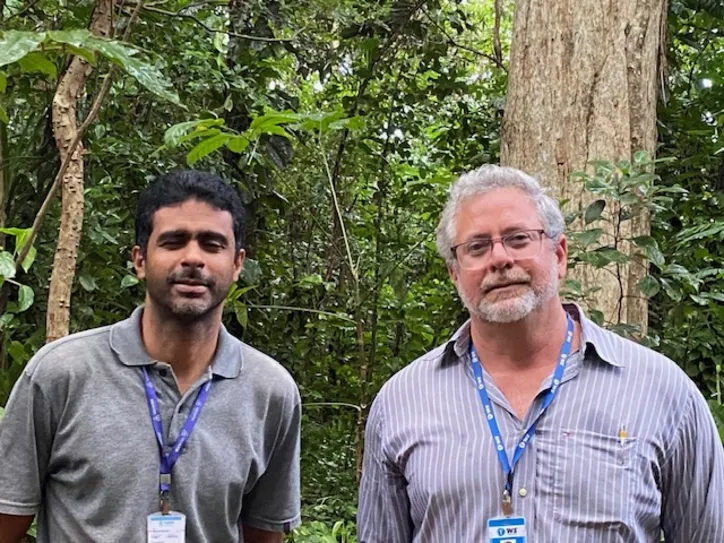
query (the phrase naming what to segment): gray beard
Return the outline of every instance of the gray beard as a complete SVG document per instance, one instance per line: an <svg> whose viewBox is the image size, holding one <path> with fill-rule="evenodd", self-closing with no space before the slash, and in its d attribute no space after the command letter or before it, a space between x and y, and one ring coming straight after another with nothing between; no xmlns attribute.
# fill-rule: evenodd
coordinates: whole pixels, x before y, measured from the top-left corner
<svg viewBox="0 0 724 543"><path fill-rule="evenodd" d="M506 324L520 321L527 317L532 312L539 309L558 292L559 282L557 267L555 261L550 271L549 279L542 288L532 285L520 296L494 302L486 302L484 296L476 306L472 300L468 298L459 286L457 287L458 293L464 305L472 316L489 323Z"/></svg>

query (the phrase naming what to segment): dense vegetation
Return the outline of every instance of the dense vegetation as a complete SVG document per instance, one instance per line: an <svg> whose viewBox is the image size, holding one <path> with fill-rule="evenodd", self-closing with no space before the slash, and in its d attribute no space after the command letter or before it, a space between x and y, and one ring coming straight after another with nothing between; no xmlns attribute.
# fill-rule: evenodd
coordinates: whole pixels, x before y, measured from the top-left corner
<svg viewBox="0 0 724 543"><path fill-rule="evenodd" d="M450 183L457 173L498 159L514 1L222 0L169 0L144 3L122 48L67 31L87 28L95 2L4 0L0 4L0 210L6 252L0 253L1 297L0 406L26 362L45 341L46 305L61 206L54 200L29 257L15 274L14 263L61 164L51 127L51 103L69 54L93 55L95 66L79 105L81 119L89 112L112 64L118 67L98 118L85 134L85 214L72 295L71 332L122 320L142 298L143 291L129 264L135 202L138 193L154 175L184 165L216 171L234 181L249 211L248 261L241 280L229 297L225 322L234 333L281 361L297 378L305 405L303 428L303 498L306 523L294 538L299 541L352 540L361 439L366 410L377 389L394 372L448 337L466 317L434 247L434 229ZM632 179L657 187L648 200L653 238L646 242L651 277L641 287L650 299L648 342L679 363L698 384L721 422L722 353L724 340L724 143L719 135L724 123L724 39L721 34L723 12L716 2L672 0L669 9L664 71L659 89L657 178L644 173L646 166L599 164L595 179ZM113 13L117 40L130 22L137 3L121 1ZM604 216L589 215L591 229ZM28 54L10 58L23 46Z"/></svg>

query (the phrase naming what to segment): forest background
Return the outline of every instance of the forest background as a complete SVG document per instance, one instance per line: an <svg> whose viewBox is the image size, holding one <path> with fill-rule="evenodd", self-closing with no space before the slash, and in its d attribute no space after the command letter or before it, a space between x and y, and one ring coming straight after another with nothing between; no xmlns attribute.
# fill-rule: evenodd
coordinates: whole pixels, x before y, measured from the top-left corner
<svg viewBox="0 0 724 543"><path fill-rule="evenodd" d="M451 181L460 173L485 163L502 161L541 175L565 206L572 242L571 273L563 294L582 304L594 319L671 357L697 382L724 432L721 386L724 337L724 143L719 133L724 123L724 6L716 0L612 1L604 10L597 0L398 0L153 0L0 0L0 387L0 407L27 361L47 340L124 319L144 296L129 262L136 197L154 176L180 166L211 170L234 182L248 210L248 257L242 277L227 298L225 324L233 333L279 360L294 375L303 397L303 524L292 540L308 542L352 541L365 417L376 390L397 370L447 339L466 317L434 246L434 230ZM619 26L627 38L641 28L640 39L620 58L606 54L599 69L588 74L583 48L599 39L616 47L608 29ZM596 120L620 86L610 75L616 68L628 78L624 130ZM556 152L552 168L539 162L542 145L567 138L587 151L573 161ZM613 140L610 131L629 132L619 150L593 144L597 139ZM550 58L568 54L569 69L540 73L530 66L558 67ZM543 110L555 121L533 133ZM569 44L565 49L531 47L534 43ZM569 113L581 102L586 106L583 118ZM546 16L531 17L544 4Z"/></svg>

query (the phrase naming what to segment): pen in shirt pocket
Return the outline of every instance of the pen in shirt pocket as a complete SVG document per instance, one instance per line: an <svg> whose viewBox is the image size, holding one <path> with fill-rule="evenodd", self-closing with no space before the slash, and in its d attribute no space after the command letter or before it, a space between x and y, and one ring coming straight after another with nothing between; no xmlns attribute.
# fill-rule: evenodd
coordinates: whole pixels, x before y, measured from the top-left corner
<svg viewBox="0 0 724 543"><path fill-rule="evenodd" d="M622 425L618 433L618 436L621 446L623 446L628 436L625 425Z"/></svg>

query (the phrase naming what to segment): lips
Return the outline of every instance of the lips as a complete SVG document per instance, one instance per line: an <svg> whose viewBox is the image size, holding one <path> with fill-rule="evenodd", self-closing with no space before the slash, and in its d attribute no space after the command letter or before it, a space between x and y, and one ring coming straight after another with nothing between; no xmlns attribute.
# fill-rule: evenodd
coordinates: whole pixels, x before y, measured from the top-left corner
<svg viewBox="0 0 724 543"><path fill-rule="evenodd" d="M504 283L490 286L485 289L486 294L490 292L495 290L517 285L526 285L529 283L525 282L521 282L523 281L519 282L516 282Z"/></svg>

